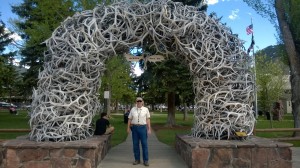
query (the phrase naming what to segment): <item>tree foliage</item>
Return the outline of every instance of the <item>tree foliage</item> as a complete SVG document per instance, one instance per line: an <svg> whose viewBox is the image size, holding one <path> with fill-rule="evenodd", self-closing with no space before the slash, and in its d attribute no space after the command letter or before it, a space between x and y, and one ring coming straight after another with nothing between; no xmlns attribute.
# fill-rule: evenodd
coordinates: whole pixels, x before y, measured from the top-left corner
<svg viewBox="0 0 300 168"><path fill-rule="evenodd" d="M103 101L104 93L104 91L110 91L112 103L113 104L114 104L116 108L119 103L124 104L128 104L132 103L135 97L135 93L132 89L131 87L132 83L132 80L130 76L131 70L131 68L129 62L122 56L116 56L106 61L106 70L104 75L101 79L100 99Z"/></svg>
<svg viewBox="0 0 300 168"><path fill-rule="evenodd" d="M103 5L101 4L107 5L111 3L111 1L109 0L73 0L75 9L75 11L79 11L90 10L94 8L95 8L96 5Z"/></svg>
<svg viewBox="0 0 300 168"><path fill-rule="evenodd" d="M5 51L8 46L12 43L13 39L10 37L13 33L8 30L2 20L0 20L0 97L7 96L10 92L13 86L15 86L16 78L16 72L13 65L12 60L13 62L13 57L15 56L16 52L9 51Z"/></svg>
<svg viewBox="0 0 300 168"><path fill-rule="evenodd" d="M268 17L271 22L276 26L278 26L274 19L278 19L278 24L280 36L283 43L284 43L288 59L290 70L290 78L292 94L292 111L294 119L294 128L300 128L300 87L299 89L300 81L300 48L299 44L300 38L299 34L300 20L299 9L300 5L300 1L296 0L272 0L268 1L258 0L244 0L245 2L263 16ZM300 136L300 132L295 132L294 135L296 136Z"/></svg>
<svg viewBox="0 0 300 168"><path fill-rule="evenodd" d="M255 63L256 75L256 83L258 86L258 101L260 109L265 112L271 112L274 102L278 101L281 96L283 95L284 91L285 81L283 80L284 78L284 67L283 63L279 60L278 59L274 60L269 57L266 55L256 55Z"/></svg>
<svg viewBox="0 0 300 168"><path fill-rule="evenodd" d="M148 103L159 103L163 104L168 103L168 116L166 124L169 126L175 126L175 115L176 105L179 106L180 104L178 99L176 99L176 95L183 98L183 103L188 103L193 102L193 98L192 81L190 73L188 67L183 64L177 60L173 59L169 59L155 64L153 63L147 63L147 69L142 76L143 82L143 92L145 93L145 97Z"/></svg>
<svg viewBox="0 0 300 168"><path fill-rule="evenodd" d="M25 65L30 67L24 75L21 87L25 95L31 94L32 87L34 87L37 85L37 81L38 73L42 68L44 56L43 55L46 50L46 46L44 42L46 40L50 37L52 33L60 24L63 21L68 17L73 15L75 12L79 12L85 10L93 9L96 5L102 3L102 0L37 0L24 0L23 2L17 5L12 6L12 12L19 16L20 19L14 20L14 24L24 42L24 46L20 48L20 53L22 57L21 64Z"/></svg>
<svg viewBox="0 0 300 168"><path fill-rule="evenodd" d="M70 0L42 0L44 1L36 0L24 0L21 4L12 6L12 12L19 16L20 19L14 21L15 26L17 27L21 36L24 41L24 47L20 48L20 53L23 58L21 62L22 65L26 65L30 67L24 77L23 81L24 85L23 87L28 90L32 90L32 87L36 86L38 73L42 69L43 61L43 54L46 50L46 46L43 42L50 37L52 33L60 24L65 18L74 14L73 7L73 2Z"/></svg>
<svg viewBox="0 0 300 168"><path fill-rule="evenodd" d="M285 3L286 15L286 17L287 21L290 26L290 30L292 34L295 44L297 52L299 53L300 51L300 9L299 11L300 5L300 1L296 0L289 0L289 1Z"/></svg>

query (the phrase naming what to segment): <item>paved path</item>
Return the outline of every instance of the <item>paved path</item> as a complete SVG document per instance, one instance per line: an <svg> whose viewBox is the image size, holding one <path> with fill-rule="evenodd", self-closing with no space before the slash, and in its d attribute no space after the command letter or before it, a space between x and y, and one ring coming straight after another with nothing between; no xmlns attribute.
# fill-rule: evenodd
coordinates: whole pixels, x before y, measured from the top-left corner
<svg viewBox="0 0 300 168"><path fill-rule="evenodd" d="M188 167L181 157L176 153L175 149L169 146L158 141L157 137L155 135L154 131L152 131L148 138L149 158L149 162L150 166L148 167L159 168L186 168ZM138 165L131 165L134 160L132 144L131 134L127 137L126 141L110 149L108 153L105 157L101 162L98 168L137 168L146 167L142 164ZM142 157L141 155L141 159L142 161Z"/></svg>
<svg viewBox="0 0 300 168"><path fill-rule="evenodd" d="M157 137L156 137L154 132L152 130L152 134L148 137L149 157L149 161L150 167L157 168L186 168L188 167L181 157L176 153L175 149L169 146L158 141ZM126 141L110 149L110 150L97 168L137 168L146 167L142 164L133 166L132 163L134 160L132 145L131 133L127 138ZM293 168L300 168L300 147L292 147L292 152Z"/></svg>
<svg viewBox="0 0 300 168"><path fill-rule="evenodd" d="M293 168L300 168L300 147L294 147L290 148L292 149L292 154Z"/></svg>

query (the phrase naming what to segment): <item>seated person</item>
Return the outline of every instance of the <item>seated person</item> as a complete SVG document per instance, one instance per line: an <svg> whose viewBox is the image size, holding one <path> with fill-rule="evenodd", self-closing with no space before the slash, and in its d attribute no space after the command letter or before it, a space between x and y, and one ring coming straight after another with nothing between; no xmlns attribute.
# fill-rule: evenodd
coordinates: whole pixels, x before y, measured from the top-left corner
<svg viewBox="0 0 300 168"><path fill-rule="evenodd" d="M101 118L96 121L96 128L94 134L95 135L100 135L113 133L114 129L115 128L111 126L109 121L108 120L107 113L101 113Z"/></svg>
<svg viewBox="0 0 300 168"><path fill-rule="evenodd" d="M11 114L15 114L18 115L17 110L16 111L15 107L11 106L9 109L9 110Z"/></svg>

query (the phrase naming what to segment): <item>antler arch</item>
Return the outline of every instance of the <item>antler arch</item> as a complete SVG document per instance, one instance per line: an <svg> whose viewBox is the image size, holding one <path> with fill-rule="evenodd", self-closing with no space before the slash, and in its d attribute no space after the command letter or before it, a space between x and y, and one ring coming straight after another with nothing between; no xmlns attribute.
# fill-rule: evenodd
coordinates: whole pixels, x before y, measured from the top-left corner
<svg viewBox="0 0 300 168"><path fill-rule="evenodd" d="M90 128L93 116L99 109L99 102L97 98L98 89L101 83L101 76L105 69L104 63L106 59L119 53L127 52L130 46L136 45L143 46L148 46L156 51L156 53L168 57L175 57L188 64L194 77L193 85L195 93L195 120L192 132L192 136L213 139L231 138L235 131L243 131L251 135L255 121L251 104L253 100L253 82L252 77L247 66L249 61L245 55L240 40L231 33L229 29L204 13L197 11L197 7L187 6L170 1L152 1L146 4L122 2L116 3L109 6L98 6L92 10L82 12L68 18L57 28L46 42L48 49L45 53L45 60L44 69L39 75L38 88L34 90L32 106L33 110L30 121L31 128L30 139L37 141L67 141L84 139L92 135Z"/></svg>

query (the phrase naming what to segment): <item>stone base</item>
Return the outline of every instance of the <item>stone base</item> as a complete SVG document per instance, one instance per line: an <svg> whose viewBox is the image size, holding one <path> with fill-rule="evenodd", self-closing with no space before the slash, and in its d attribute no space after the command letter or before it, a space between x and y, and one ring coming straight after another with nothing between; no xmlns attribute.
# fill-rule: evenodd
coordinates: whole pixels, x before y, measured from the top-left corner
<svg viewBox="0 0 300 168"><path fill-rule="evenodd" d="M292 152L290 148L293 144L278 142L263 138L255 137L250 137L246 140L241 141L237 140L209 140L191 137L186 135L177 135L176 138L175 147L177 152L183 159L187 164L189 168L224 168L228 167L237 168L292 168Z"/></svg>
<svg viewBox="0 0 300 168"><path fill-rule="evenodd" d="M5 142L0 143L0 168L96 168L107 153L110 148L110 143L111 135L104 135L100 136L96 136L83 140L67 142L40 142L30 141L27 139L18 138L13 140L3 141Z"/></svg>

